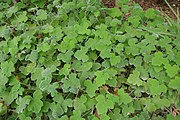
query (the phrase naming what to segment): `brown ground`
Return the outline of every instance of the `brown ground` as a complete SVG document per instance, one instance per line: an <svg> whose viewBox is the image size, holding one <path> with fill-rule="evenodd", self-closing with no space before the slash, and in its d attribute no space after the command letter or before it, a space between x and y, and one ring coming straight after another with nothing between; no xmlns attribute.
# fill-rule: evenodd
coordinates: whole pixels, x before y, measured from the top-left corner
<svg viewBox="0 0 180 120"><path fill-rule="evenodd" d="M131 2L135 2L139 4L140 4L141 7L145 10L149 8L153 8L164 12L171 17L171 18L176 19L175 15L174 15L168 6L164 1L165 0L130 0ZM172 6L175 11L177 11L177 7L180 11L180 0L168 0L169 4ZM116 2L119 0L102 0L102 3L108 7L112 8L112 7L116 6ZM180 17L180 14L179 15Z"/></svg>

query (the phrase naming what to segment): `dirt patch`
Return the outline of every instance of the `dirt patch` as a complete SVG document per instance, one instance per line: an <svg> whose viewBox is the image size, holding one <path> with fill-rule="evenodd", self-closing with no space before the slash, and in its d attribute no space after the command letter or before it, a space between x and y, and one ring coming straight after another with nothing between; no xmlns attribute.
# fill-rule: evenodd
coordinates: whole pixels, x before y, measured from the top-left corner
<svg viewBox="0 0 180 120"><path fill-rule="evenodd" d="M130 0L130 2L135 2L139 4L144 10L147 10L148 8L152 8L162 11L172 18L175 19L176 19L175 15L173 13L166 3L165 4L164 0ZM117 4L117 0L102 0L102 4L103 4L108 7L111 8L116 6ZM178 8L180 11L180 0L168 0L169 3L176 12L177 10ZM179 15L180 17L180 14Z"/></svg>
<svg viewBox="0 0 180 120"><path fill-rule="evenodd" d="M130 0L135 2L137 3L145 10L149 9L147 8L152 8L162 11L172 18L175 19L176 19L175 15L173 13L166 3L165 4L164 0ZM168 0L169 3L176 12L177 10L178 7L180 10L180 0Z"/></svg>
<svg viewBox="0 0 180 120"><path fill-rule="evenodd" d="M109 8L112 8L116 6L117 2L117 0L102 0L102 4L103 4Z"/></svg>

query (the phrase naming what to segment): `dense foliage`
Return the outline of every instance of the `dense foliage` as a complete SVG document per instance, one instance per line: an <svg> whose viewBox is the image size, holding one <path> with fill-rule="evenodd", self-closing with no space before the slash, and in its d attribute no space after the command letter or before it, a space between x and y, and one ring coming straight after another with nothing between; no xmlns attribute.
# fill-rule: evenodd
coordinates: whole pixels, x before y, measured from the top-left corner
<svg viewBox="0 0 180 120"><path fill-rule="evenodd" d="M1 0L0 5L0 88L0 119L5 120L13 120L17 119L22 120L83 120L149 120L163 119L172 120L180 119L180 115L173 116L171 112L172 107L180 108L179 98L180 88L180 40L177 39L176 28L167 24L159 14L159 12L153 9L149 9L145 12L139 5L128 6L128 0L119 0L118 4L120 8L107 8L100 4L100 0L23 0L11 2L12 0Z"/></svg>

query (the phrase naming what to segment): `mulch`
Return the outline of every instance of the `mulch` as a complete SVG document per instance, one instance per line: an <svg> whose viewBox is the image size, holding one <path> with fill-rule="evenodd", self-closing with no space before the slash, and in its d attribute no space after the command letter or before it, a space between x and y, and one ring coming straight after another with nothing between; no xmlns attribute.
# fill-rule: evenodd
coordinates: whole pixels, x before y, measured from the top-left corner
<svg viewBox="0 0 180 120"><path fill-rule="evenodd" d="M176 20L174 19L177 19L171 10L168 6L164 1L165 0L130 0L130 2L135 2L139 4L144 10L147 10L148 8L152 8L162 11L172 18L172 19ZM115 7L117 3L118 0L102 0L102 3L106 6L110 8ZM177 10L178 7L180 11L180 0L168 0L169 3L176 12ZM179 15L180 17L180 13L179 11Z"/></svg>

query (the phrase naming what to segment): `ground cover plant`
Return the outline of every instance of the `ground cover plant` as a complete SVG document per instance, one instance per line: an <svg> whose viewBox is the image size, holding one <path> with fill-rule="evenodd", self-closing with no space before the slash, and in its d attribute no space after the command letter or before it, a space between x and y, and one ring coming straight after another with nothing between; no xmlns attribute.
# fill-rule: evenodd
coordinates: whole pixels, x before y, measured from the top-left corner
<svg viewBox="0 0 180 120"><path fill-rule="evenodd" d="M9 0L1 0L0 5L0 88L0 119L5 120L150 120L180 120L179 110L180 106L179 100L180 86L180 39L177 31L177 27L170 25L159 15L159 11L152 9L145 11L138 5L130 6L128 4L129 0L119 0L116 7L112 8L108 8L102 5L100 0Z"/></svg>

